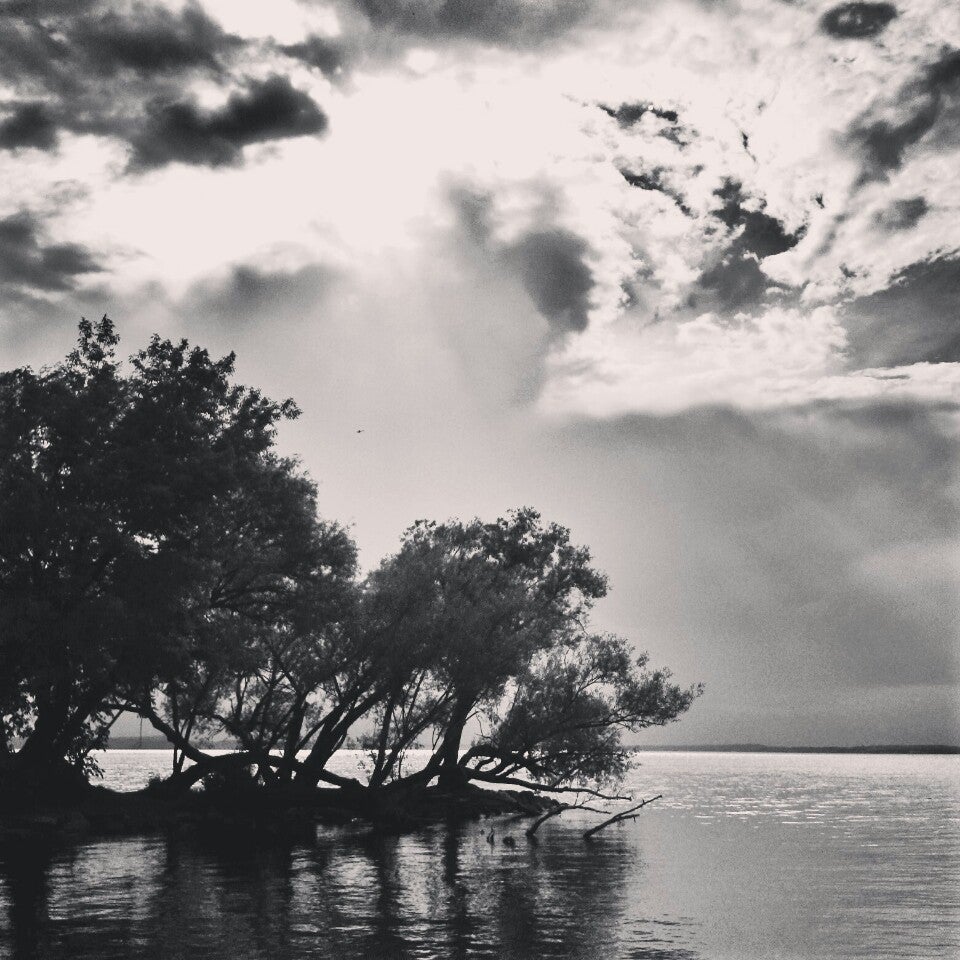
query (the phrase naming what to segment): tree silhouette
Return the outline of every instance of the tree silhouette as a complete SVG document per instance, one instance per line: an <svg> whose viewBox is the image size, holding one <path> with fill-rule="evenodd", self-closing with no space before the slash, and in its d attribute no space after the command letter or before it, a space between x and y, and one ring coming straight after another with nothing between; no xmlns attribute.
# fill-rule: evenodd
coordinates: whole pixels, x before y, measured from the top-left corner
<svg viewBox="0 0 960 960"><path fill-rule="evenodd" d="M125 365L116 358L117 334L106 316L96 325L82 320L77 348L61 363L38 373L24 368L0 375L0 665L4 753L7 767L50 771L66 762L81 763L123 703L133 702L149 715L158 684L190 684L199 666L232 649L248 652L264 634L289 628L303 604L316 603L316 589L353 571L353 549L341 533L336 551L325 550L334 534L316 522L314 487L272 451L277 423L299 413L291 401L277 403L232 382L234 355L213 361L205 350L155 337ZM25 739L14 755L15 736Z"/></svg>

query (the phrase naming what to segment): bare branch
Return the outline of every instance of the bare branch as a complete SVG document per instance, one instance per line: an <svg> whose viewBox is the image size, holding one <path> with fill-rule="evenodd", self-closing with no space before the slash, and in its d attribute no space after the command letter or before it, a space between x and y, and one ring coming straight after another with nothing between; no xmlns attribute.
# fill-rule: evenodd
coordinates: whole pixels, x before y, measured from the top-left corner
<svg viewBox="0 0 960 960"><path fill-rule="evenodd" d="M534 837L537 831L542 824L548 820L566 811L573 809L582 809L597 813L608 814L609 810L603 810L580 803L572 804L560 804L537 819L525 832L528 837Z"/></svg>
<svg viewBox="0 0 960 960"><path fill-rule="evenodd" d="M518 786L537 792L562 793L584 793L602 799L612 801L630 801L632 797L619 795L608 795L592 789L581 786L571 786L547 785L507 776L488 775L474 768L466 771L468 779L500 784Z"/></svg>
<svg viewBox="0 0 960 960"><path fill-rule="evenodd" d="M630 819L636 819L638 811L648 804L662 798L662 795L656 795L627 810L613 816L604 821L599 825L584 832L583 836L585 840L589 840L596 834L607 826Z"/></svg>

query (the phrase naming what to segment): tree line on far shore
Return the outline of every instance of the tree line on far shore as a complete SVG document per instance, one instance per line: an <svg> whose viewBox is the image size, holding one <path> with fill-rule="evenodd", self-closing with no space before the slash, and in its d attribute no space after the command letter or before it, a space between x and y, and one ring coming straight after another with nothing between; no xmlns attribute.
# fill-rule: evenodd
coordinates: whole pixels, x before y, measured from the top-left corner
<svg viewBox="0 0 960 960"><path fill-rule="evenodd" d="M520 785L550 792L605 789L622 777L629 759L620 735L674 720L689 707L700 688L681 688L621 638L591 631L588 611L608 590L587 549L572 543L567 529L524 507L494 521L418 521L404 533L398 551L361 576L353 542L342 525L318 517L316 487L294 460L277 455L276 427L299 413L293 401L276 402L233 381L234 356L212 359L206 350L155 336L127 362L118 359L115 327L107 317L80 324L77 348L53 367L0 372L0 784L48 783L94 769L90 752L106 742L112 722L125 711L137 715L166 737L175 750L170 786L187 788L202 778L241 770L263 791L312 791L324 785L367 794L398 795L434 784L452 792L471 782ZM329 761L350 736L360 736L371 760L364 782L333 773ZM403 764L411 747L431 744L429 760L417 770ZM227 737L237 748L214 756L201 744Z"/></svg>

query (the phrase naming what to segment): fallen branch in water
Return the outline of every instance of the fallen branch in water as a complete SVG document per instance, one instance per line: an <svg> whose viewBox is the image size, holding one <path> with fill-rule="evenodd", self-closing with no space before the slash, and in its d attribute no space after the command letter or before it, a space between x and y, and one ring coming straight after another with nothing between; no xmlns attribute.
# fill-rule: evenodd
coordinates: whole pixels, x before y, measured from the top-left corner
<svg viewBox="0 0 960 960"><path fill-rule="evenodd" d="M568 810L577 809L583 809L591 812L604 813L610 812L578 803L576 804L562 804L542 815L525 831L528 837L533 837L541 825L548 820Z"/></svg>
<svg viewBox="0 0 960 960"><path fill-rule="evenodd" d="M657 800L662 798L662 795L657 795L643 801L639 804L609 818L597 826L590 829L584 832L583 836L585 840L589 840L597 833L610 825L630 819L636 819L638 811L645 806Z"/></svg>

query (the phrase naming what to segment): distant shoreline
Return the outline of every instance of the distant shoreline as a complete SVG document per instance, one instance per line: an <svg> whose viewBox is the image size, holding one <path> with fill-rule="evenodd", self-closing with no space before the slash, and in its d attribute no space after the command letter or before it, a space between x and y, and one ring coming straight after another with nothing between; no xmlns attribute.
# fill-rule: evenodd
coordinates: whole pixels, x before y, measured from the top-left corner
<svg viewBox="0 0 960 960"><path fill-rule="evenodd" d="M853 754L960 755L960 746L937 744L833 746L784 746L747 743L743 744L700 744L665 746L631 745L627 748L632 752L706 752L729 753L798 753ZM112 738L105 750L172 750L172 746L163 737L122 737ZM225 741L205 745L203 749L212 750L236 750L235 744Z"/></svg>
<svg viewBox="0 0 960 960"><path fill-rule="evenodd" d="M937 744L895 745L821 746L782 746L759 744L695 744L691 745L661 746L634 745L629 748L634 752L710 752L733 753L811 753L834 754L924 754L953 755L960 754L960 746Z"/></svg>

